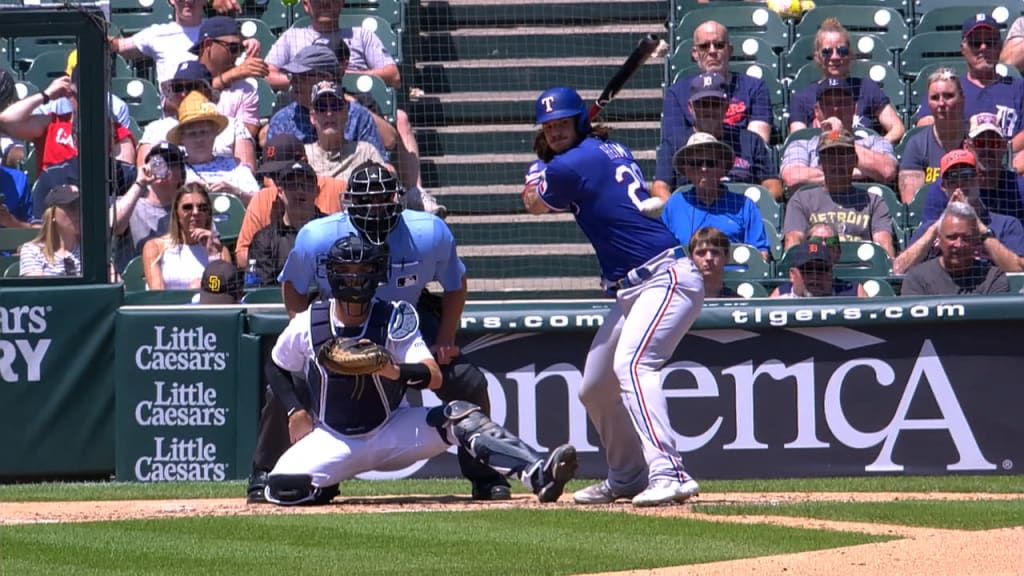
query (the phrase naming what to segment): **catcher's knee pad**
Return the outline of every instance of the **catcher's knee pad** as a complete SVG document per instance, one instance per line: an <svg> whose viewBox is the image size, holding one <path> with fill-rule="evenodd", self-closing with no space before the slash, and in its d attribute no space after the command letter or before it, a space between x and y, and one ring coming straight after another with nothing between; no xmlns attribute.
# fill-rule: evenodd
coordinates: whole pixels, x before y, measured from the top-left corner
<svg viewBox="0 0 1024 576"><path fill-rule="evenodd" d="M312 476L307 474L272 474L267 477L266 496L267 501L282 506L308 505L323 504L320 488L313 486L312 481Z"/></svg>
<svg viewBox="0 0 1024 576"><path fill-rule="evenodd" d="M445 441L451 445L453 439L476 459L505 475L522 473L542 460L538 454L509 431L489 418L477 405L463 401L455 401L433 409L427 414L427 422L438 429Z"/></svg>

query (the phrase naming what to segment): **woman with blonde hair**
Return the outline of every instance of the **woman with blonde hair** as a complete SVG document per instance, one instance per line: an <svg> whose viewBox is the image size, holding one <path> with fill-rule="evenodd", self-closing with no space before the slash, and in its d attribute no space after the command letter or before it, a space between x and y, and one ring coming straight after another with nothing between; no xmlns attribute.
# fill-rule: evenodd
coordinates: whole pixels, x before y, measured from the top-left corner
<svg viewBox="0 0 1024 576"><path fill-rule="evenodd" d="M939 68L928 76L927 98L935 121L930 127L917 131L908 138L901 158L898 177L900 200L908 204L913 202L916 193L923 184L935 182L939 177L940 159L949 151L961 148L968 135L968 122L964 117L965 100L961 82L955 71L949 68Z"/></svg>
<svg viewBox="0 0 1024 576"><path fill-rule="evenodd" d="M829 78L845 79L857 102L855 117L859 119L859 125L845 128L853 130L859 127L873 130L894 145L899 142L905 132L905 125L879 84L868 78L850 77L850 71L853 58L848 31L836 18L828 18L821 24L815 38L814 62L821 68L823 81ZM791 98L789 127L790 132L809 127L817 127L814 110L817 99L817 82L799 90Z"/></svg>
<svg viewBox="0 0 1024 576"><path fill-rule="evenodd" d="M81 276L80 217L79 189L72 185L63 185L51 189L47 194L45 199L47 207L43 213L41 228L38 235L33 240L22 245L19 252L19 276Z"/></svg>
<svg viewBox="0 0 1024 576"><path fill-rule="evenodd" d="M173 211L167 234L149 240L144 244L142 256L147 289L152 290L174 289L181 290L198 289L206 266L210 261L221 259L230 261L231 257L227 248L222 246L213 225L210 194L205 187L197 183L190 183L180 188L173 202Z"/></svg>

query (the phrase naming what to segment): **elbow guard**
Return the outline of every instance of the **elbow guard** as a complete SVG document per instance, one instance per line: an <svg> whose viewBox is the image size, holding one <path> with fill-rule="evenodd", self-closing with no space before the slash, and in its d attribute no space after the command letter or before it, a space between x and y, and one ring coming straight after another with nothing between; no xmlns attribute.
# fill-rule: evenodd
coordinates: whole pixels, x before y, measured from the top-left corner
<svg viewBox="0 0 1024 576"><path fill-rule="evenodd" d="M404 363L398 365L399 373L398 382L415 389L422 390L428 388L431 380L431 374L429 368L425 365L421 363L414 363L410 364Z"/></svg>

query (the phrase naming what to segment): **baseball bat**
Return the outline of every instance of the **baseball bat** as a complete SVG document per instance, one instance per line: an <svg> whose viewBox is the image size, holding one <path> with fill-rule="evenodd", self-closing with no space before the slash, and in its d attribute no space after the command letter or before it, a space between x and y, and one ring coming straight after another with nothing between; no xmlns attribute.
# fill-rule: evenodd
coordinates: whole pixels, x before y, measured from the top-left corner
<svg viewBox="0 0 1024 576"><path fill-rule="evenodd" d="M615 98L638 69L661 47L666 51L668 47L666 43L653 34L647 34L640 41L633 51L608 82L598 98L591 106L588 112L588 117L592 120L598 115L605 106Z"/></svg>

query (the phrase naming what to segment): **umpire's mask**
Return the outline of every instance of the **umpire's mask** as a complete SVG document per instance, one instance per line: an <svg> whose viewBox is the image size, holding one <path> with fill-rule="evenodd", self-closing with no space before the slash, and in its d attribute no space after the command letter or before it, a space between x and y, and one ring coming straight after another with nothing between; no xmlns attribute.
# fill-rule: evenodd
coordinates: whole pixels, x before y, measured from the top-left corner
<svg viewBox="0 0 1024 576"><path fill-rule="evenodd" d="M400 198L403 190L396 176L383 166L375 163L366 163L353 170L349 178L344 204L353 224L369 242L379 245L385 242L389 234L398 223L402 209Z"/></svg>

